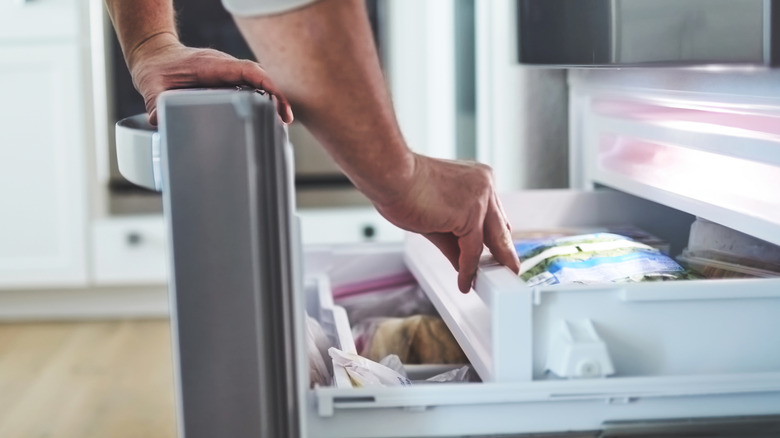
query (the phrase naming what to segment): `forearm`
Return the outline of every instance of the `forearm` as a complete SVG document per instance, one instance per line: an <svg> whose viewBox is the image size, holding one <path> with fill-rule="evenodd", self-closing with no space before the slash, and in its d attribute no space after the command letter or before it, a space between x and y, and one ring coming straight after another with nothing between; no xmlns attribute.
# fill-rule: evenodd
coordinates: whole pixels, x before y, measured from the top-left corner
<svg viewBox="0 0 780 438"><path fill-rule="evenodd" d="M105 0L106 5L128 66L132 70L136 62L137 55L142 48L151 44L174 44L178 42L178 38L175 21L175 17L172 0Z"/></svg>
<svg viewBox="0 0 780 438"><path fill-rule="evenodd" d="M237 18L237 23L266 71L292 104L296 115L325 147L358 187L374 201L385 202L390 200L402 188L403 182L412 176L415 159L401 135L377 56L363 0L324 0L307 7L284 14L264 17Z"/></svg>

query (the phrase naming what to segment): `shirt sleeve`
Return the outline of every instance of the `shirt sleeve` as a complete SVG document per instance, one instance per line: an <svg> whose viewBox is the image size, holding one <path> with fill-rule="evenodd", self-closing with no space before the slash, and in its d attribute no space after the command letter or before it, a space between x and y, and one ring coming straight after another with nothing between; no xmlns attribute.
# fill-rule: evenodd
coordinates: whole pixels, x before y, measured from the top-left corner
<svg viewBox="0 0 780 438"><path fill-rule="evenodd" d="M222 0L223 5L227 11L236 16L249 16L268 15L286 12L313 3L318 0Z"/></svg>

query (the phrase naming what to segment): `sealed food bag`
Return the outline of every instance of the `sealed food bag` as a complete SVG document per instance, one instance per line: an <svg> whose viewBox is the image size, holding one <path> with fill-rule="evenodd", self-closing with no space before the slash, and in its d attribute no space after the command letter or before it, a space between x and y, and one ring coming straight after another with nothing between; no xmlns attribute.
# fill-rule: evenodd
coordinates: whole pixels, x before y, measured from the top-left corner
<svg viewBox="0 0 780 438"><path fill-rule="evenodd" d="M608 233L592 233L588 234L549 239L515 241L515 247L521 260L520 276L529 286L573 283L592 284L619 282L660 281L693 278L696 277L670 257L653 247L618 234Z"/></svg>
<svg viewBox="0 0 780 438"><path fill-rule="evenodd" d="M325 386L330 385L332 378L332 364L329 358L328 350L331 346L327 336L318 321L307 314L306 317L307 339L307 351L309 360L310 388L319 385Z"/></svg>
<svg viewBox="0 0 780 438"><path fill-rule="evenodd" d="M465 364L469 361L442 319L438 316L424 315L415 315L407 318L374 318L366 320L352 327L357 351L361 355L375 361L381 361L385 356L393 354L398 356L403 364Z"/></svg>
<svg viewBox="0 0 780 438"><path fill-rule="evenodd" d="M457 368L431 377L425 380L425 382L436 383L456 383L475 382L480 381L478 376L470 365L464 365L463 367Z"/></svg>
<svg viewBox="0 0 780 438"><path fill-rule="evenodd" d="M432 304L411 274L407 274L388 278L384 278L373 281L334 288L334 303L344 308L352 325L357 324L369 318L382 317L406 317L417 314L436 315L436 311Z"/></svg>
<svg viewBox="0 0 780 438"><path fill-rule="evenodd" d="M410 386L411 382L408 378L391 369L386 366L358 355L344 352L332 346L328 351L335 364L345 369L353 385L357 387L396 386Z"/></svg>
<svg viewBox="0 0 780 438"><path fill-rule="evenodd" d="M582 235L600 233L605 233L616 234L638 242L642 243L659 250L666 254L670 253L670 243L653 234L637 226L625 225L611 225L599 227L582 227L516 230L512 230L512 237L514 242L540 242L567 237L572 237Z"/></svg>

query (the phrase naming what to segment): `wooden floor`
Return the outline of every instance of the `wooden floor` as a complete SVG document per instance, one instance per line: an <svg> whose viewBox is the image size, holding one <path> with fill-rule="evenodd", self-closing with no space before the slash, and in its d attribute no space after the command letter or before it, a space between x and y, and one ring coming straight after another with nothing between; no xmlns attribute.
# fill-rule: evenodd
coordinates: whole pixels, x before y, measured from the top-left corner
<svg viewBox="0 0 780 438"><path fill-rule="evenodd" d="M0 323L0 437L27 438L125 438L167 438L176 436L169 325L167 320L131 320L125 321L41 323Z"/></svg>

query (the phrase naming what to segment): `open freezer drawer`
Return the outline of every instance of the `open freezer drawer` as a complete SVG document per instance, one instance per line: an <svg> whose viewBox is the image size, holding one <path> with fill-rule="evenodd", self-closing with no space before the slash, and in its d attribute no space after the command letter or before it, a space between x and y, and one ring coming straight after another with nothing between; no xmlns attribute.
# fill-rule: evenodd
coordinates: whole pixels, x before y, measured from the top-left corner
<svg viewBox="0 0 780 438"><path fill-rule="evenodd" d="M454 436L523 433L607 431L616 435L643 430L658 434L687 423L690 427L701 421L719 431L725 418L777 415L780 411L780 328L780 279L722 280L683 280L674 282L593 286L553 286L528 288L510 271L487 260L480 269L474 291L463 296L458 290L455 271L434 246L420 236L409 235L403 253L384 252L388 266L397 266L400 257L422 285L481 376L484 383L421 385L404 388L363 389L320 387L310 395L309 425L312 436ZM514 229L547 229L559 227L598 227L629 224L639 226L670 242L674 251L685 245L693 216L634 196L607 190L594 192L547 190L519 192L501 197ZM599 376L600 358L571 354L572 366L588 369L581 378L559 379L545 373L547 359L551 356L562 325L590 320L606 346L615 372L608 377ZM333 250L358 268L366 254L375 254L376 249L353 247ZM321 274L322 262L306 265ZM764 423L759 430L774 428ZM356 423L366 427L355 430Z"/></svg>
<svg viewBox="0 0 780 438"><path fill-rule="evenodd" d="M290 149L270 99L247 91L170 91L160 96L158 156L149 141L128 153L144 155L134 162L161 166L138 174L151 187L164 187L164 206L172 251L170 288L179 433L190 438L221 436L296 437L403 437L485 435L598 430L646 427L648 420L663 420L666 425L692 418L764 416L780 413L780 378L776 370L750 369L744 360L715 356L740 369L673 374L656 365L657 371L603 379L546 380L534 379L533 358L526 358L522 378L498 380L483 376L484 383L414 385L400 388L308 387L309 376L304 327L305 308L324 321L342 313L309 299L337 282L326 265L354 260L357 272L369 273L378 266L401 270L420 268L405 261L404 250L361 246L333 250L306 268L320 280L305 282L302 267L304 262L294 216ZM592 224L602 224L604 208L619 201L647 207L635 218L659 221L647 230L680 243L691 217L628 195L603 193L525 193L544 206L546 219L559 218L569 209L582 206ZM476 294L462 295L442 281L440 293L469 304L476 299L493 306L492 267L483 268ZM416 273L422 282L452 275L452 268L435 265L444 259L437 253L423 259L434 264ZM484 334L497 333L514 321L477 318ZM531 311L534 293L499 293ZM627 295L630 305L644 306L641 288ZM607 288L599 299L624 302L619 293ZM763 339L776 339L776 322L758 335ZM529 333L519 333L522 348L535 349ZM777 288L772 281L755 281L748 287ZM662 302L667 307L686 306L686 301ZM774 290L767 291L765 299L775 305ZM456 323L466 328L469 313ZM333 322L336 337L343 326ZM139 134L151 139L147 127ZM759 300L758 290L747 292ZM544 295L541 308L550 304ZM499 278L509 271L497 269Z"/></svg>
<svg viewBox="0 0 780 438"><path fill-rule="evenodd" d="M392 430L396 436L413 436L431 422L438 435L605 430L615 433L618 428L701 418L716 424L716 417L780 415L780 279L692 280L658 283L528 287L506 268L485 263L478 273L474 292L462 296L458 291L455 272L448 262L424 237L409 235L404 253L407 265L422 284L485 383L378 390L317 389L317 404L320 416L310 422L329 437L349 432L327 428L339 418L361 417L365 423ZM778 89L776 75L754 76L740 73L725 77L698 72L675 72L660 76L653 72L578 71L570 74L572 169L575 183L591 191L530 191L503 195L504 207L515 230L635 225L670 242L673 257L687 245L691 222L699 216L780 246L780 198L776 189L780 175L777 121L780 116L780 99L766 97L764 88ZM578 378L556 379L545 372L554 361ZM735 84L764 82L748 92ZM426 414L423 421L407 414L410 410ZM770 426L756 429L771 436ZM372 427L370 436L384 436Z"/></svg>

